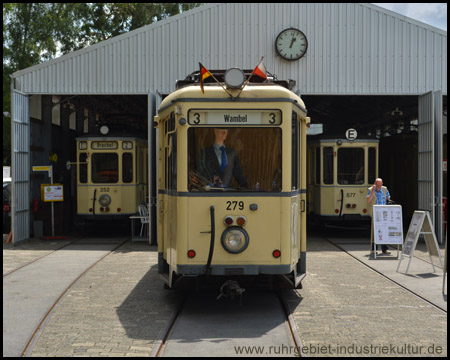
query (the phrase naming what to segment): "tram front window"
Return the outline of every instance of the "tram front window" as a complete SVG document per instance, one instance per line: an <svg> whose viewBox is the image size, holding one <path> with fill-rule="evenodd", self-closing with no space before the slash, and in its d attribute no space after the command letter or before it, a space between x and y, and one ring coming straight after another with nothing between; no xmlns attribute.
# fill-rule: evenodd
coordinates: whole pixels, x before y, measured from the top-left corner
<svg viewBox="0 0 450 360"><path fill-rule="evenodd" d="M361 148L342 148L338 150L338 166L337 171L338 183L342 185L364 184L364 150Z"/></svg>
<svg viewBox="0 0 450 360"><path fill-rule="evenodd" d="M92 183L118 183L118 155L114 153L94 153L91 158L92 168Z"/></svg>
<svg viewBox="0 0 450 360"><path fill-rule="evenodd" d="M272 191L277 192L281 191L281 128L230 128L190 128L188 134L188 150L189 172L188 185L189 191L197 192L210 191Z"/></svg>

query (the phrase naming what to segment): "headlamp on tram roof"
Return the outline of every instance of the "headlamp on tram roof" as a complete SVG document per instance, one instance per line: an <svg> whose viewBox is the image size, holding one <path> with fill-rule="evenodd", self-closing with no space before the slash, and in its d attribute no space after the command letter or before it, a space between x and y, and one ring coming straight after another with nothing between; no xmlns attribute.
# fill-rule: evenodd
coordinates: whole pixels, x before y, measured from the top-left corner
<svg viewBox="0 0 450 360"><path fill-rule="evenodd" d="M241 69L237 68L230 68L225 72L224 76L225 84L226 84L228 88L235 89L240 89L243 85L245 81L245 75L243 71Z"/></svg>
<svg viewBox="0 0 450 360"><path fill-rule="evenodd" d="M103 135L107 135L109 133L109 129L108 126L104 125L100 127L100 133Z"/></svg>
<svg viewBox="0 0 450 360"><path fill-rule="evenodd" d="M241 253L248 247L249 241L249 237L247 232L243 228L237 227L229 227L222 233L221 240L222 245L226 251L233 254L237 254Z"/></svg>

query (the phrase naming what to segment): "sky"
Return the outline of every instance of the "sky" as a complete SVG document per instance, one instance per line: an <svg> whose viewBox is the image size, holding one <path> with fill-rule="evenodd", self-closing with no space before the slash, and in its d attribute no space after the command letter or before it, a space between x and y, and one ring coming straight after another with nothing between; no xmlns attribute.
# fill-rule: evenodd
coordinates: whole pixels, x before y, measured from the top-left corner
<svg viewBox="0 0 450 360"><path fill-rule="evenodd" d="M447 3L371 3L373 4L387 9L397 13L411 18L446 31L447 31Z"/></svg>

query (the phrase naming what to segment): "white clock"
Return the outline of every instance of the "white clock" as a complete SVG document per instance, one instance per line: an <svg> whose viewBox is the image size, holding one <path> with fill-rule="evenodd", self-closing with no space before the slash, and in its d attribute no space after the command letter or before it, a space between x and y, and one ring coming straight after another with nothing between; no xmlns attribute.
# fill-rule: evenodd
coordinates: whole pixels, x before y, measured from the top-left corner
<svg viewBox="0 0 450 360"><path fill-rule="evenodd" d="M308 44L307 38L303 32L297 29L293 28L289 28L284 30L278 35L276 39L275 46L277 53L283 58L287 60L297 60L304 56L307 50Z"/></svg>

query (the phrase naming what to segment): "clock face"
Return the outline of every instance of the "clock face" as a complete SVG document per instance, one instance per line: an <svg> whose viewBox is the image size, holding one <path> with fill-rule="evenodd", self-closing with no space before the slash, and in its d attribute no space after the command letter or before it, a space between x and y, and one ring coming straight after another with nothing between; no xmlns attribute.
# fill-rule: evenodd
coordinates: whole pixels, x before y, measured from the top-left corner
<svg viewBox="0 0 450 360"><path fill-rule="evenodd" d="M275 43L276 50L281 57L287 60L297 60L301 58L306 52L308 45L307 39L304 33L298 29L292 28L288 28L290 29L283 30L278 36Z"/></svg>

